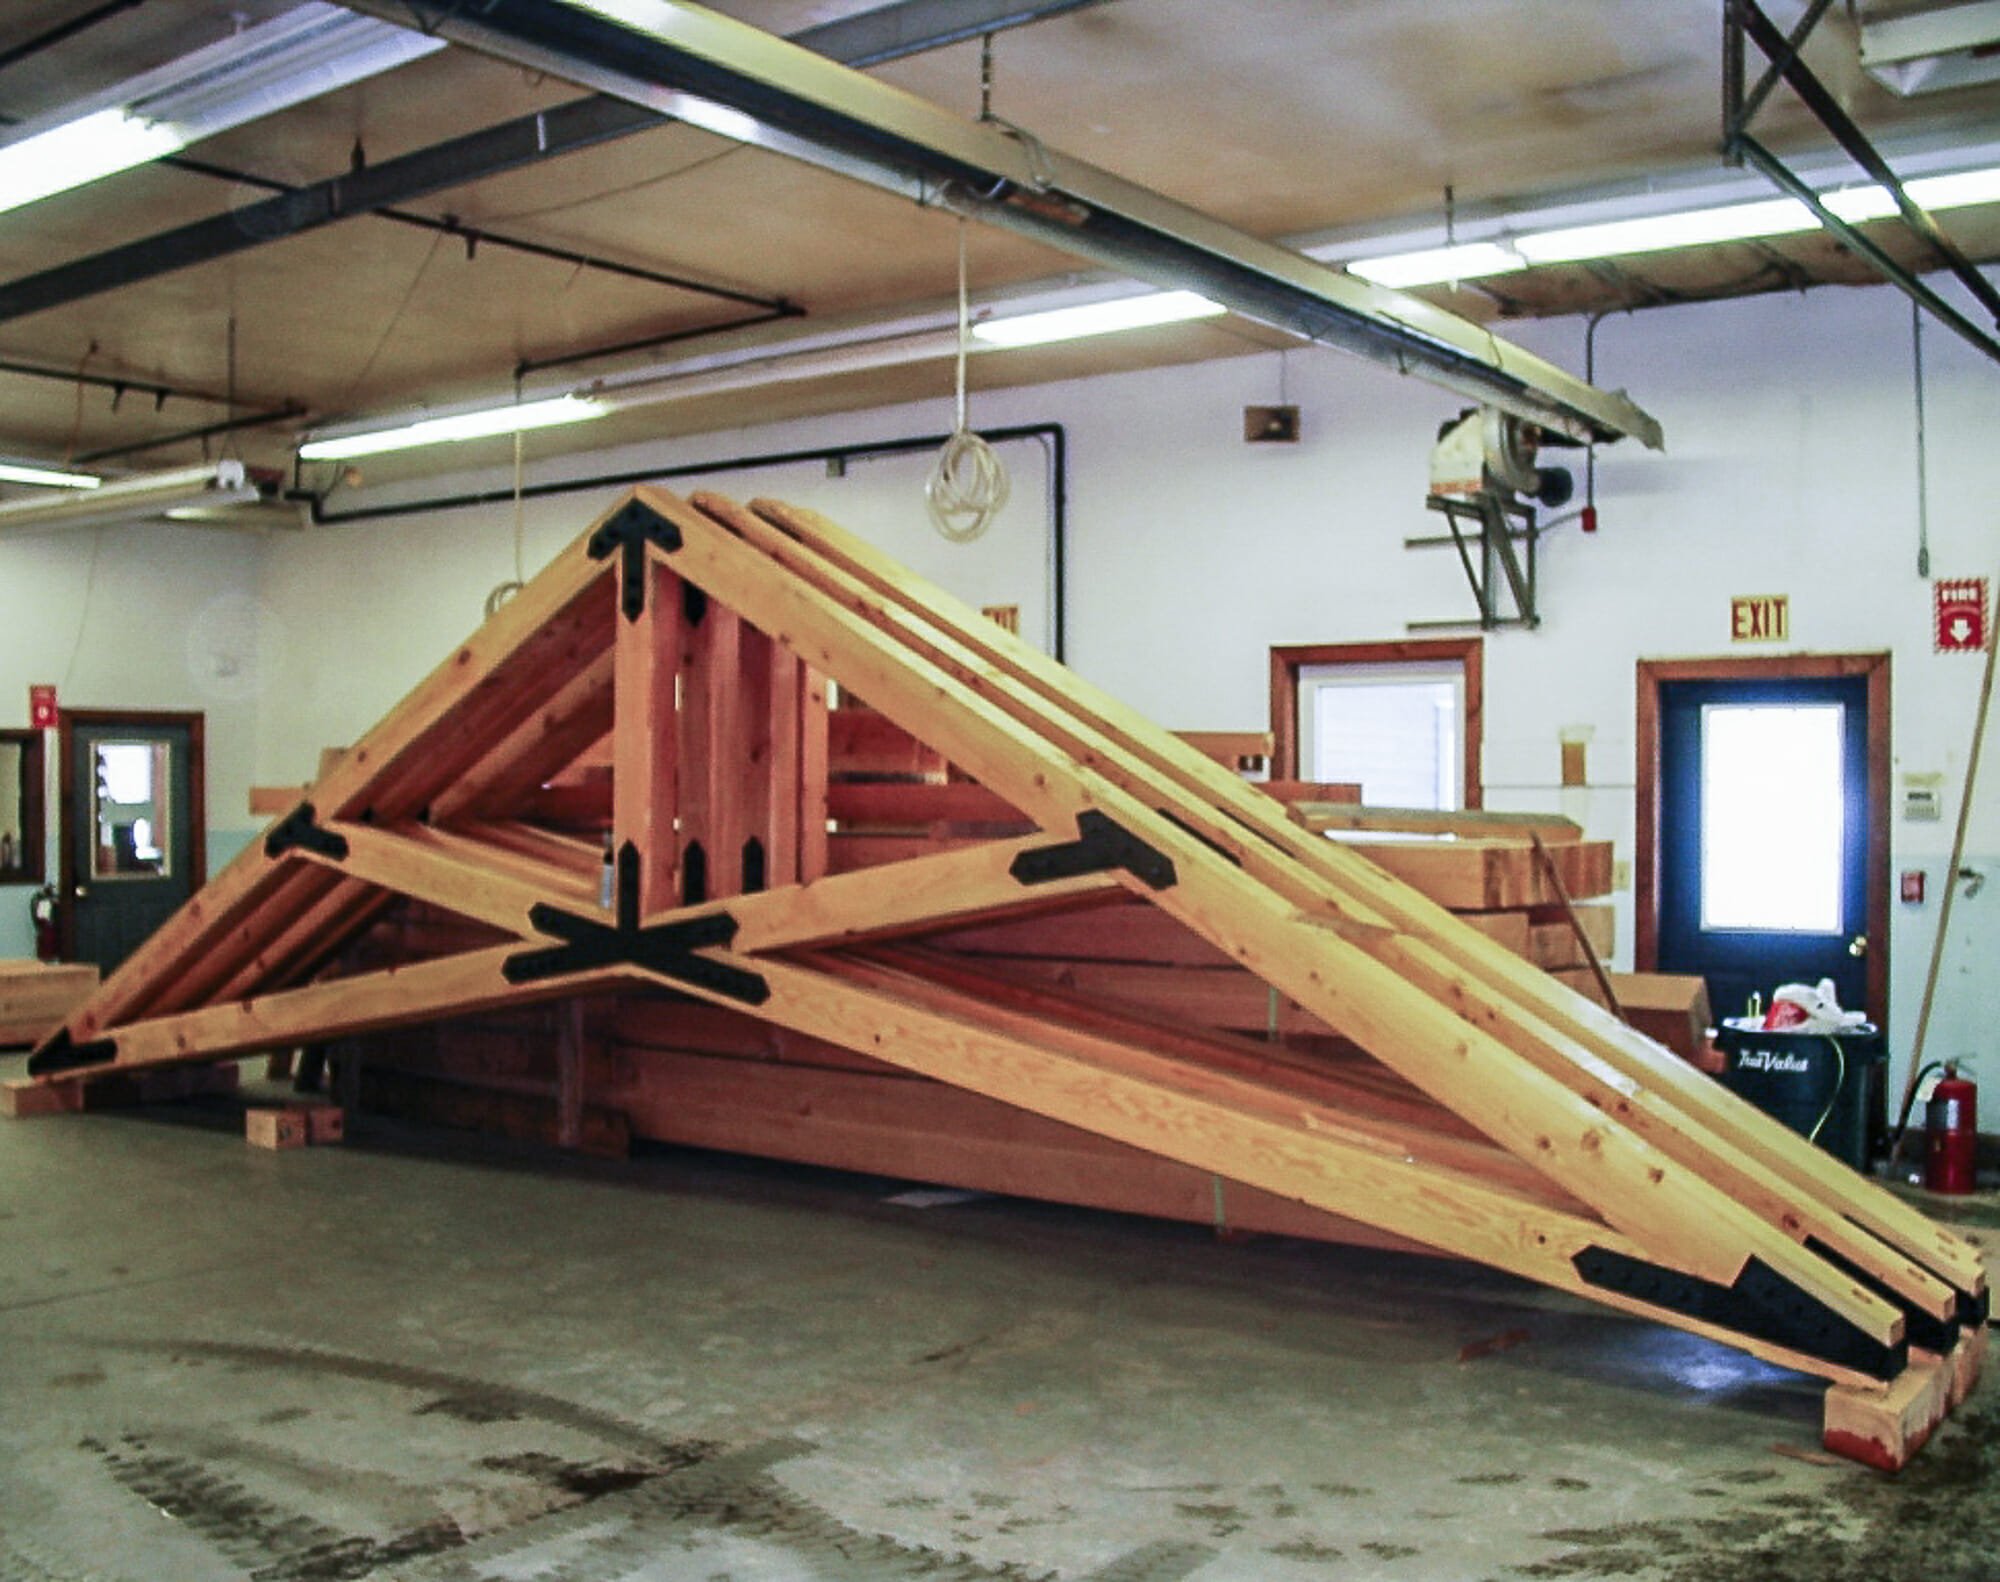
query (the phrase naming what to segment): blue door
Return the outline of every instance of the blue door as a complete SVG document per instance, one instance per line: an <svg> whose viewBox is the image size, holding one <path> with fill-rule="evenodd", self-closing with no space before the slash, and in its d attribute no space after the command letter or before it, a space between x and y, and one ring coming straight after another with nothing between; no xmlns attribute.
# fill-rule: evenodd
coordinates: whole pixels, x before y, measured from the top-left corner
<svg viewBox="0 0 2000 1582"><path fill-rule="evenodd" d="M1832 978L1844 1008L1867 1008L1869 772L1867 677L1662 681L1659 708L1659 971L1703 975L1716 1017L1741 1015L1753 993L1768 1001L1778 984Z"/></svg>

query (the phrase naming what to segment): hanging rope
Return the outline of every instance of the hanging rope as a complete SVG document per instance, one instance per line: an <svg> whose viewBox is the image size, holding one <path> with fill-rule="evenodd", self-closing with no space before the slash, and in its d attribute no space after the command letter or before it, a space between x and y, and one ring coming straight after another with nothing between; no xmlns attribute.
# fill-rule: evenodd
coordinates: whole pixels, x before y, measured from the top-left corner
<svg viewBox="0 0 2000 1582"><path fill-rule="evenodd" d="M965 218L960 217L958 241L958 330L955 377L955 419L953 432L940 453L924 488L929 512L936 530L951 543L968 543L985 533L1007 501L1010 485L1006 469L994 449L969 427L967 388L967 358L970 330Z"/></svg>
<svg viewBox="0 0 2000 1582"><path fill-rule="evenodd" d="M506 603L523 589L525 582L524 557L524 439L522 430L516 429L513 436L513 578L497 585L487 596L484 608L489 619ZM517 379L515 397L517 404L521 399L521 387Z"/></svg>

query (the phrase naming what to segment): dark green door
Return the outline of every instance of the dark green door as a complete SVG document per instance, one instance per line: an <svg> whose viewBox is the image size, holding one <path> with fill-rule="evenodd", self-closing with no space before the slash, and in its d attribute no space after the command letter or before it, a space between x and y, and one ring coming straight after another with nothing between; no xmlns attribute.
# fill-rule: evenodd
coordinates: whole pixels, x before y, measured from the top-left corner
<svg viewBox="0 0 2000 1582"><path fill-rule="evenodd" d="M1705 976L1716 1016L1742 1016L1753 993L1767 1002L1780 983L1831 979L1844 1008L1868 1009L1868 850L1870 819L1867 678L1845 677L1666 681L1660 688L1660 879L1659 970Z"/></svg>
<svg viewBox="0 0 2000 1582"><path fill-rule="evenodd" d="M112 971L194 892L202 881L200 730L194 722L141 715L117 716L92 712L69 717L64 770L68 956Z"/></svg>

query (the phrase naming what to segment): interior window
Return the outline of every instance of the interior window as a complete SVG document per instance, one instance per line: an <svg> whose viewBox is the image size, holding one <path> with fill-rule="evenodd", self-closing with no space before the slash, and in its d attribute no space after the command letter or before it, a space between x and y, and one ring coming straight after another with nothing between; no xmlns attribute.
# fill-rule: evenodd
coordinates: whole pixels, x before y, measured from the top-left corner
<svg viewBox="0 0 2000 1582"><path fill-rule="evenodd" d="M164 875L169 871L168 836L174 812L170 805L169 745L164 742L103 741L95 745L94 851L93 870L96 879Z"/></svg>
<svg viewBox="0 0 2000 1582"><path fill-rule="evenodd" d="M1323 782L1359 782L1364 803L1375 806L1456 810L1464 805L1465 668L1457 661L1304 665L1299 672L1299 741L1303 778Z"/></svg>

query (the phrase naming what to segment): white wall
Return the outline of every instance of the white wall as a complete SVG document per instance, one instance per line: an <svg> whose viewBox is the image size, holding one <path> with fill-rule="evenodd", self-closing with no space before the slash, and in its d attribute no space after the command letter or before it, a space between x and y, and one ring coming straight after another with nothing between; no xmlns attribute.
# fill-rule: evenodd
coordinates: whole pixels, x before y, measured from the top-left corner
<svg viewBox="0 0 2000 1582"><path fill-rule="evenodd" d="M207 795L211 872L227 859L248 835L247 797L255 749L255 693L263 680L258 653L263 621L255 601L263 541L212 531L170 528L109 528L0 537L0 723L25 726L28 685L54 681L64 707L202 711L208 716ZM27 887L0 887L0 958L32 955ZM49 732L47 806L55 808L56 735ZM58 872L57 832L52 830L46 859L51 880Z"/></svg>
<svg viewBox="0 0 2000 1582"><path fill-rule="evenodd" d="M1795 650L1893 652L1895 772L1943 771L1955 797L1979 684L1978 658L1931 653L1929 585L1917 577L1910 313L1903 298L1881 287L1668 309L1605 321L1598 334L1598 381L1627 387L1666 427L1665 457L1620 444L1600 455L1600 533L1558 532L1543 545L1541 631L1496 633L1487 640L1485 769L1489 806L1561 808L1632 854L1634 664L1638 658L1726 654L1730 594L1789 593ZM1262 728L1271 643L1400 637L1407 621L1462 617L1471 599L1450 551L1405 551L1403 537L1437 531L1422 505L1429 443L1454 398L1332 353L1293 353L1287 386L1305 410L1302 444L1248 447L1240 439L1240 407L1278 395L1275 355L974 396L981 426L1062 422L1070 440L1069 659L1079 670L1173 727ZM93 607L137 703L175 682L176 665L150 666L200 608L208 582L237 589L250 574L264 609L262 690L253 725L239 714L211 719L217 799L233 794L248 761L263 782L307 778L320 745L351 740L478 620L485 593L512 569L512 511L497 506L328 529L251 550L191 540L186 552L221 559L227 576L173 561L171 599L121 555ZM936 540L921 513L921 458L858 463L841 479L814 465L709 481L736 497L766 492L818 506L978 603L1021 603L1029 636L1046 635L1045 474L1038 446L1009 445L1016 500L985 543L965 551ZM2000 449L1992 442L2000 372L1936 329L1928 331L1932 570L1940 576L1991 574L2000 549L1988 503L2000 497ZM1985 1048L2000 1002L1976 969L2000 933L2000 793L1989 776L1969 850L1997 883L1959 908L1931 1050L1953 1054ZM936 432L949 420L938 402L662 443L559 464L564 476ZM1892 1044L1908 1047L1941 890L1955 804L1941 824L1895 824L1893 866L1928 869L1931 903L1894 909ZM79 547L68 543L24 569L40 589L22 601L74 640ZM588 522L602 494L530 501L524 519L530 569ZM1574 370L1582 365L1581 322L1516 325L1507 332ZM1559 791L1559 734L1574 725L1593 730L1588 791ZM0 638L0 675L38 680L50 636L18 644ZM505 485L493 474L425 487Z"/></svg>

